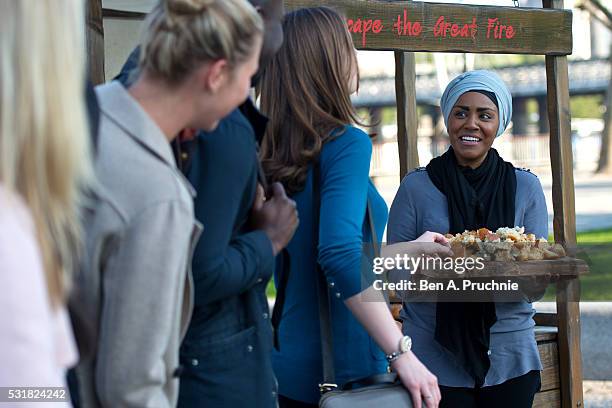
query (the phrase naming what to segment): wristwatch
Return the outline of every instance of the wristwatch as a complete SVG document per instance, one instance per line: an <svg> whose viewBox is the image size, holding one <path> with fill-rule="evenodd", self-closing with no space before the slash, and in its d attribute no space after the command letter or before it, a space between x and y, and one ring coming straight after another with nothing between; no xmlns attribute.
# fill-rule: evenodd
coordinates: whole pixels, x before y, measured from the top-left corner
<svg viewBox="0 0 612 408"><path fill-rule="evenodd" d="M401 338L399 342L398 349L390 354L386 355L386 358L389 364L396 360L403 354L411 350L412 345L412 341L411 337L406 335Z"/></svg>

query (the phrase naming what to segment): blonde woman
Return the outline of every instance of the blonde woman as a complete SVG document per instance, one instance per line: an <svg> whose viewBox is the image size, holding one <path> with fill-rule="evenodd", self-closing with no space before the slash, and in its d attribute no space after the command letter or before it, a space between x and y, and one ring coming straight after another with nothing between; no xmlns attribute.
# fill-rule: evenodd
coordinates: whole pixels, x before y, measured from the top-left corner
<svg viewBox="0 0 612 408"><path fill-rule="evenodd" d="M256 72L262 41L263 24L256 10L244 0L161 0L149 15L145 24L138 80L126 90L118 81L96 88L101 111L100 132L96 170L101 186L96 207L86 225L89 260L83 294L98 330L95 358L79 364L78 373L83 405L89 407L174 407L177 403L179 364L179 345L190 318L192 306L189 265L198 230L194 220L192 189L177 168L169 143L185 127L214 131L219 121L247 98L251 77Z"/></svg>
<svg viewBox="0 0 612 408"><path fill-rule="evenodd" d="M38 387L64 386L65 370L77 361L77 354L65 307L70 273L75 265L80 235L77 213L81 199L79 192L90 176L87 131L84 102L84 28L82 2L77 0L0 0L0 128L0 387Z"/></svg>

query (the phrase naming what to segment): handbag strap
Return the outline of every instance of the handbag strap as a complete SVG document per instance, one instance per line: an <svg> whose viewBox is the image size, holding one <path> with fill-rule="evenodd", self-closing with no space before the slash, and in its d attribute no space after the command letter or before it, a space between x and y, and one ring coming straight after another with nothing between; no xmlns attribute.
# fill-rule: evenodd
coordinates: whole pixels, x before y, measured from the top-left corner
<svg viewBox="0 0 612 408"><path fill-rule="evenodd" d="M273 329L273 342L274 348L278 351L280 351L279 331L286 297L286 291L289 277L291 260L287 248L284 248L280 254L280 260L281 264L278 270L278 284L275 302L273 308L271 320L271 324Z"/></svg>
<svg viewBox="0 0 612 408"><path fill-rule="evenodd" d="M368 220L371 236L371 244L374 251L374 256L380 256L380 247L376 231L370 200L368 198L367 202L366 213Z"/></svg>
<svg viewBox="0 0 612 408"><path fill-rule="evenodd" d="M316 263L317 291L321 340L322 363L323 369L323 383L319 385L321 393L328 391L337 387L335 380L335 375L333 345L333 334L331 320L331 316L330 297L325 275L317 259L319 256L315 257ZM320 185L320 168L318 160L313 163L313 183L312 187L313 195L313 236L316 252L318 253L321 200ZM366 214L371 234L371 241L375 253L379 254L379 246L369 198L367 200Z"/></svg>
<svg viewBox="0 0 612 408"><path fill-rule="evenodd" d="M353 389L356 385L359 388L368 386L386 384L394 384L399 382L399 378L396 373L392 372L390 373L385 373L377 374L362 378L351 380L342 385L342 389L344 391Z"/></svg>

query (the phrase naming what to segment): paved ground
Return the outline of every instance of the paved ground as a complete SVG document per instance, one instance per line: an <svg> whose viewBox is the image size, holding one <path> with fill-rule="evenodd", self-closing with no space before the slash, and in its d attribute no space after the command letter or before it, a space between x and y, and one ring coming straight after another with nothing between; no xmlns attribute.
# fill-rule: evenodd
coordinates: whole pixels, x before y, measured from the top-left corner
<svg viewBox="0 0 612 408"><path fill-rule="evenodd" d="M612 392L612 350L609 346L612 335L612 302L583 302L580 302L581 316L580 314L581 330L582 366L583 378L587 380L610 381L610 389ZM543 312L547 313L556 312L556 306L555 302L536 302L533 307L539 312Z"/></svg>
<svg viewBox="0 0 612 408"><path fill-rule="evenodd" d="M584 404L585 408L608 408L612 407L612 381L584 381L583 386Z"/></svg>
<svg viewBox="0 0 612 408"><path fill-rule="evenodd" d="M593 175L589 173L577 173L575 177L576 228L578 232L588 230L612 227L612 176L607 176ZM549 213L549 228L552 233L552 184L550 178L542 178L542 183L547 201Z"/></svg>

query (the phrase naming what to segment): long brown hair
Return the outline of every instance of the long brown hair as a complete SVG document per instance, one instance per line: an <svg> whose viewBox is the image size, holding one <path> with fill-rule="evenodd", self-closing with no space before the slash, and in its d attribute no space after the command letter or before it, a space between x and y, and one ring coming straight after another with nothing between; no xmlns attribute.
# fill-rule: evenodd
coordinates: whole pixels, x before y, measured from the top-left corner
<svg viewBox="0 0 612 408"><path fill-rule="evenodd" d="M261 147L262 164L268 180L281 182L290 195L304 188L309 164L318 157L324 143L339 135L346 124L361 123L350 100L349 82L353 72L358 72L356 57L351 37L343 17L331 8L317 7L300 9L286 15L283 24L285 36L284 44L269 65L264 68L258 90L261 95L261 111L270 118Z"/></svg>

